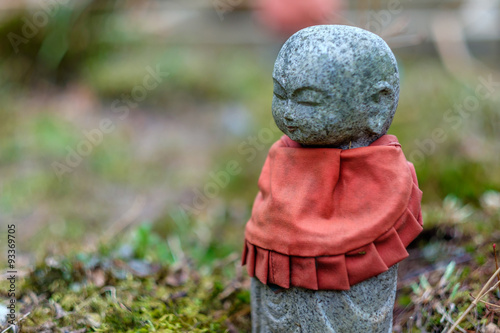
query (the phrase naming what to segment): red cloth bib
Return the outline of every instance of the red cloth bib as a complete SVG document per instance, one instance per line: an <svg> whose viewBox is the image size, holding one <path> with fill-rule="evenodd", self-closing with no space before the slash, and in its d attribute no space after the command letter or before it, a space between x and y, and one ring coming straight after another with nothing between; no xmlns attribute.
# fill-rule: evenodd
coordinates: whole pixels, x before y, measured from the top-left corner
<svg viewBox="0 0 500 333"><path fill-rule="evenodd" d="M306 148L284 136L271 147L260 176L258 184L260 190L255 200L251 217L246 226L242 265L246 264L249 275L257 277L262 283L288 288L293 286L316 290L348 290L353 285L382 273L408 256L406 248L422 230L421 201L422 193L419 188L414 167L405 157L397 138L392 135L385 135L368 146L345 150L330 148Z"/></svg>

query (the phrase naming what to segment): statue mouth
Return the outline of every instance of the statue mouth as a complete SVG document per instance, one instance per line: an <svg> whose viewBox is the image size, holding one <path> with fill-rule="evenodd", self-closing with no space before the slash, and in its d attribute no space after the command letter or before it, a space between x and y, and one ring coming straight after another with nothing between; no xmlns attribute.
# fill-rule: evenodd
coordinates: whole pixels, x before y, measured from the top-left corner
<svg viewBox="0 0 500 333"><path fill-rule="evenodd" d="M286 126L289 132L293 132L299 128L296 126Z"/></svg>

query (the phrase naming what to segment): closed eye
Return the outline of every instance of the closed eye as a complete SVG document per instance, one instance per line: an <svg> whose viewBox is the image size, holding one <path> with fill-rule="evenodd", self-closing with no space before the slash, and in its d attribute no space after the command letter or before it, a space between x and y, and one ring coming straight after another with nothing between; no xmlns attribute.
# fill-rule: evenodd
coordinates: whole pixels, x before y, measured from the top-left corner
<svg viewBox="0 0 500 333"><path fill-rule="evenodd" d="M320 102L314 101L297 101L298 104L306 106L316 106L321 104Z"/></svg>
<svg viewBox="0 0 500 333"><path fill-rule="evenodd" d="M308 106L316 106L321 104L325 100L326 96L325 92L321 90L310 87L303 87L294 91L293 95L296 102L301 105Z"/></svg>

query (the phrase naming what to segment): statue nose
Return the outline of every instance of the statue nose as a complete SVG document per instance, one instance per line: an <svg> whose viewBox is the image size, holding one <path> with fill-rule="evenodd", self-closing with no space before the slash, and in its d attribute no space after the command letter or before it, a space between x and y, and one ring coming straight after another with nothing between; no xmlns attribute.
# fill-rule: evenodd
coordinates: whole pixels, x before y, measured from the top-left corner
<svg viewBox="0 0 500 333"><path fill-rule="evenodd" d="M289 121L293 121L295 118L293 114L292 107L291 109L290 101L288 101L286 107L285 106L284 118Z"/></svg>

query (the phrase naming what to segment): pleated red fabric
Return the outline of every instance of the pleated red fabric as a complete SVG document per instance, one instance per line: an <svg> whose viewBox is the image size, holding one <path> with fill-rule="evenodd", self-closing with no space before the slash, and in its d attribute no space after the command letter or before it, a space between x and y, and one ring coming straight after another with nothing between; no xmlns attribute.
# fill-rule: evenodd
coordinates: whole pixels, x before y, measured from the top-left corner
<svg viewBox="0 0 500 333"><path fill-rule="evenodd" d="M258 184L260 190L255 200L251 217L246 226L242 264L247 266L248 275L257 277L262 283L278 285L283 288L300 287L316 290L348 290L353 285L380 274L409 255L405 248L422 232L421 200L422 196L413 165L407 161L396 137L392 135L385 135L368 146L345 150L330 148L306 148L284 136L271 147L260 176Z"/></svg>

